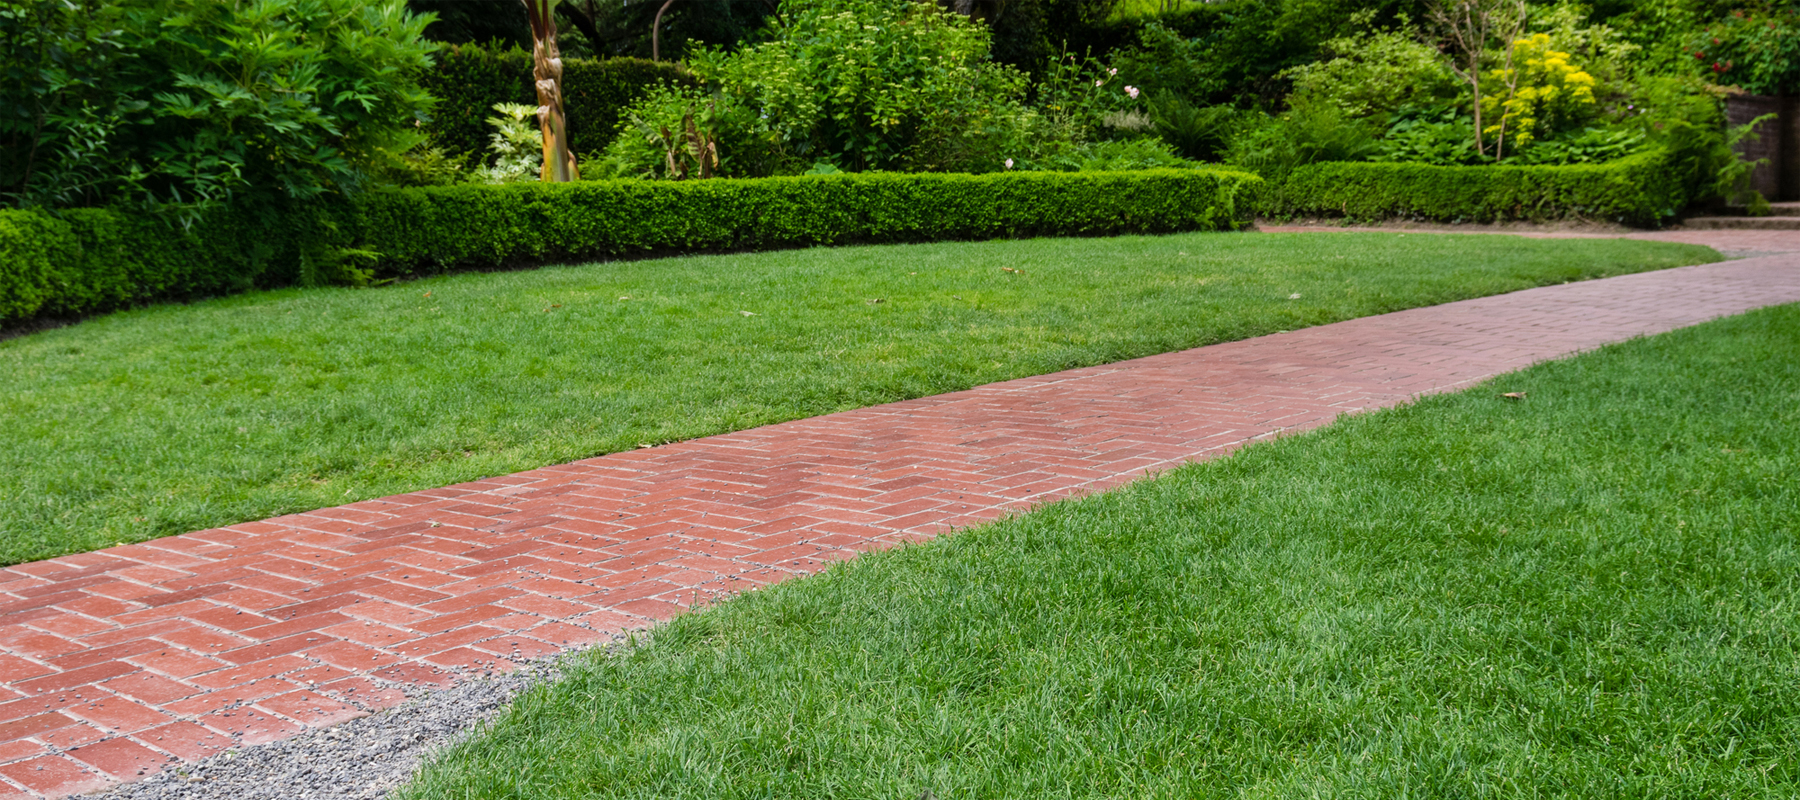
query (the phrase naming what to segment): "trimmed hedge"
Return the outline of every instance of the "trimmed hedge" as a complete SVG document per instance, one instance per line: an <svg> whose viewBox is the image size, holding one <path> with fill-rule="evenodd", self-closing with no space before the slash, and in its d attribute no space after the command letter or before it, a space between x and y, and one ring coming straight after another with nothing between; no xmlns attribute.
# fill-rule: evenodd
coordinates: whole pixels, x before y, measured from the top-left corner
<svg viewBox="0 0 1800 800"><path fill-rule="evenodd" d="M99 209L46 212L0 210L0 325L40 316L93 313L153 300L196 298L254 288L331 281L347 247L360 254L352 265L388 278L450 268L511 266L560 259L655 252L731 250L858 242L891 242L1043 235L1091 235L1232 229L1246 223L1262 180L1251 174L1226 170L1156 170L1106 173L868 174L684 182L608 181L380 190L349 200L258 214L221 210L185 230L166 221Z"/></svg>
<svg viewBox="0 0 1800 800"><path fill-rule="evenodd" d="M1579 218L1611 221L1652 228L1680 212L1689 202L1689 179L1668 150L1653 150L1606 163L1562 166L1452 166L1359 162L1327 162L1299 167L1267 197L1261 211L1272 216L1339 216L1359 220L1398 218L1477 222Z"/></svg>
<svg viewBox="0 0 1800 800"><path fill-rule="evenodd" d="M536 105L531 58L526 50L485 48L478 45L457 45L438 53L436 67L420 76L420 84L439 100L425 129L432 138L432 144L452 154L471 153L486 154L493 129L485 120L495 115L492 105L502 102ZM564 59L564 99L572 151L582 154L602 151L612 140L624 110L658 84L697 85L697 81L672 64L633 58Z"/></svg>
<svg viewBox="0 0 1800 800"><path fill-rule="evenodd" d="M382 274L657 251L739 250L827 244L925 241L1049 235L1097 235L1233 229L1247 221L1261 179L1247 173L1219 169L1189 170L1164 169L1127 172L954 174L875 173L667 183L628 180L400 189L373 193L361 201L362 248L380 253Z"/></svg>

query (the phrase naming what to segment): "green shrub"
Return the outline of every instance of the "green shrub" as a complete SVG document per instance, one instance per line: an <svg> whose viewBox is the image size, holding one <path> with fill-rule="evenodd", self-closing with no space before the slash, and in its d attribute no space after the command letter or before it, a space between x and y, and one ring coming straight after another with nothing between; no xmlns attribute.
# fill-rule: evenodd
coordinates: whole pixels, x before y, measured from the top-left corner
<svg viewBox="0 0 1800 800"><path fill-rule="evenodd" d="M1025 139L1015 133L1035 125L1035 116L1023 106L1027 88L1025 74L989 60L990 33L981 23L931 4L860 0L787 0L768 40L728 52L718 48L690 54L689 65L715 92L728 96L719 115L720 128L706 133L724 141L762 141L774 151L751 160L795 166L827 161L843 169L976 172L997 170ZM651 130L684 128L687 111L661 101L633 109ZM648 165L626 168L642 173Z"/></svg>
<svg viewBox="0 0 1800 800"><path fill-rule="evenodd" d="M1252 175L1226 170L1155 170L1111 173L950 175L869 174L680 182L610 181L457 186L380 190L356 198L287 206L278 213L213 208L186 229L162 218L92 208L58 212L0 210L0 325L36 317L94 313L154 300L181 299L291 284L360 283L377 274L390 277L455 267L493 267L558 259L670 251L725 250L858 242L891 242L1043 235L1090 235L1231 229L1246 221L1261 181Z"/></svg>
<svg viewBox="0 0 1800 800"><path fill-rule="evenodd" d="M359 179L378 152L407 150L418 140L416 125L432 99L413 81L438 46L421 38L429 18L412 15L400 1L370 3L359 0L243 0L227 4L202 0L125 0L118 2L32 0L0 9L0 180L0 195L20 206L99 205L123 200L202 205L222 200L272 202L309 197Z"/></svg>
<svg viewBox="0 0 1800 800"><path fill-rule="evenodd" d="M486 122L497 102L537 105L529 53L521 49L486 48L478 45L459 45L439 53L436 66L421 76L421 84L440 100L425 127L433 145L451 153L487 154L492 128ZM633 58L564 59L564 103L569 122L570 147L580 155L598 154L613 140L625 109L659 85L696 86L697 82L674 65Z"/></svg>
<svg viewBox="0 0 1800 800"><path fill-rule="evenodd" d="M1263 211L1279 216L1339 216L1360 220L1406 218L1458 222L1479 222L1581 218L1644 226L1656 226L1681 210L1693 196L1693 188L1673 151L1658 149L1606 163L1559 166L1442 166L1422 164L1335 162L1313 164L1296 168L1278 190L1270 193Z"/></svg>
<svg viewBox="0 0 1800 800"><path fill-rule="evenodd" d="M621 180L401 189L372 193L359 201L363 234L358 247L381 254L377 272L384 275L646 252L749 249L863 242L897 242L1053 235L1096 235L1230 229L1245 222L1261 182L1254 175L1228 170L1171 169L1130 172L950 174L873 173L671 182Z"/></svg>

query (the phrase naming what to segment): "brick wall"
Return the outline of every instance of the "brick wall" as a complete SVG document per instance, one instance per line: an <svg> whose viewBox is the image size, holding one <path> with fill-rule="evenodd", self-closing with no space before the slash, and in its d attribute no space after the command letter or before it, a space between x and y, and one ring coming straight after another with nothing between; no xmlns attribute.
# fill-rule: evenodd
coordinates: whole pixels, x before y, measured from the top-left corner
<svg viewBox="0 0 1800 800"><path fill-rule="evenodd" d="M1783 146L1784 121L1791 127L1793 119L1790 113L1787 119L1767 122L1757 127L1758 138L1754 139L1747 137L1739 142L1735 149L1747 160L1767 159L1769 163L1759 166L1752 172L1748 188L1761 193L1766 198L1774 200L1782 197L1781 179L1784 171ZM1734 127L1746 124L1757 117L1782 112L1783 98L1755 95L1738 95L1726 99L1727 125Z"/></svg>

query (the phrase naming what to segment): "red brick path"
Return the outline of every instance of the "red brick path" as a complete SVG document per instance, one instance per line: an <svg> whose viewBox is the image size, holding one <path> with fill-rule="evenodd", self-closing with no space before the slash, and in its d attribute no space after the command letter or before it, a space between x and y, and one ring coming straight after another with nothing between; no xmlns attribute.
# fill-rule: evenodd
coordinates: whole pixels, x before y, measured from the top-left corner
<svg viewBox="0 0 1800 800"><path fill-rule="evenodd" d="M700 601L820 569L828 562L994 518L1057 498L1113 486L1275 433L1320 425L1345 412L1394 404L1597 345L1800 298L1800 255L1782 255L1531 290L1022 380L572 463L481 481L0 569L0 797L59 796L139 778L172 763L332 724L401 701L403 685L442 686L473 670L509 668L511 658L542 656L664 619Z"/></svg>

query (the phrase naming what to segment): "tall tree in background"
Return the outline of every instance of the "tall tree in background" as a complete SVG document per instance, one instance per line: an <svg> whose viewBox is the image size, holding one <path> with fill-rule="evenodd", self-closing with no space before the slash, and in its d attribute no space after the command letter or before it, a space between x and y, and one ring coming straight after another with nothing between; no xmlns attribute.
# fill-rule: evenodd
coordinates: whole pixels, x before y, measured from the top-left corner
<svg viewBox="0 0 1800 800"><path fill-rule="evenodd" d="M533 39L534 78L539 103L538 116L543 136L543 155L542 180L549 182L566 182L580 179L575 159L568 147L566 121L562 96L562 63L556 43L556 24L554 9L558 0L521 0L526 8Z"/></svg>

